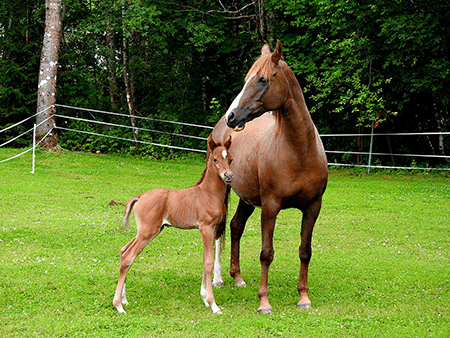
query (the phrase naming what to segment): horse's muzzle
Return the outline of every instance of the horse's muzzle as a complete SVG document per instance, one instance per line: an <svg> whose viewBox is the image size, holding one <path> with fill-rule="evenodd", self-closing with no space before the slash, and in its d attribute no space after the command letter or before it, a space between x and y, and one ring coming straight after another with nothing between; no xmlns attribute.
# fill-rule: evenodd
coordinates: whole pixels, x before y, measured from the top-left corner
<svg viewBox="0 0 450 338"><path fill-rule="evenodd" d="M226 122L227 126L237 132L243 130L245 127L245 120L241 121L238 121L234 112L232 110L226 117Z"/></svg>

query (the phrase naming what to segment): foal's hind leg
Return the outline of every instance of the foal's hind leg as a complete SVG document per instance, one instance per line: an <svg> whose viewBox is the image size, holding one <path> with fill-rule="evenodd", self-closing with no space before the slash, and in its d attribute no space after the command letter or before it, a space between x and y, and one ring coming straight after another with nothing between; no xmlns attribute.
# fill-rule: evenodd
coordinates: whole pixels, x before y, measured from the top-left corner
<svg viewBox="0 0 450 338"><path fill-rule="evenodd" d="M299 295L299 301L297 305L298 308L309 309L311 308L311 302L308 296L308 284L307 280L309 263L312 255L311 245L313 229L321 208L322 198L320 198L303 212L301 232L301 243L299 249L299 256L301 263L299 279L297 287Z"/></svg>
<svg viewBox="0 0 450 338"><path fill-rule="evenodd" d="M201 297L204 302L206 306L211 307L213 313L221 313L220 309L215 302L212 287L212 277L214 266L214 254L213 250L214 234L214 228L210 225L200 225L199 229L202 237L204 253L203 264L204 265L202 283L200 293Z"/></svg>
<svg viewBox="0 0 450 338"><path fill-rule="evenodd" d="M128 271L133 263L135 259L139 254L145 247L159 232L159 228L150 236L144 236L140 233L121 249L120 275L119 276L118 282L113 301L113 303L116 308L121 314L126 312L123 308L122 304L126 304L128 303L125 296L125 287L126 275Z"/></svg>
<svg viewBox="0 0 450 338"><path fill-rule="evenodd" d="M231 255L230 270L230 274L233 278L236 286L245 287L246 285L245 281L242 279L240 271L240 263L239 259L240 251L240 240L242 236L245 226L246 222L256 208L246 203L241 199L239 201L238 207L234 216L230 223L231 235Z"/></svg>

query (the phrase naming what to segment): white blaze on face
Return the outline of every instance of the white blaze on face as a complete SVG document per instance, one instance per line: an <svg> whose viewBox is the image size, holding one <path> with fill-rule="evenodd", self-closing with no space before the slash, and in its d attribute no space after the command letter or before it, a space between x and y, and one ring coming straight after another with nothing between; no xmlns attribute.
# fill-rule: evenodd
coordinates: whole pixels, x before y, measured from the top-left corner
<svg viewBox="0 0 450 338"><path fill-rule="evenodd" d="M225 151L224 149L222 152L222 156L225 160L226 159L227 153L226 149Z"/></svg>
<svg viewBox="0 0 450 338"><path fill-rule="evenodd" d="M227 111L225 115L226 119L227 122L228 118L228 117L231 112L239 106L240 100L243 95L248 84L252 78L255 74L252 74L248 79L245 84L241 91L238 95L234 100L231 105Z"/></svg>

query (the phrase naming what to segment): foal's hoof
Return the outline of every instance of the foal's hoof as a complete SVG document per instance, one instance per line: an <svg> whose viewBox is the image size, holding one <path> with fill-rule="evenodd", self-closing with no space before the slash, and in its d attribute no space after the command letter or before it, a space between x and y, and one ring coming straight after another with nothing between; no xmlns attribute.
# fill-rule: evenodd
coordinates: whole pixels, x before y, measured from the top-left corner
<svg viewBox="0 0 450 338"><path fill-rule="evenodd" d="M117 311L120 313L125 313L127 312L123 309L122 305L118 305L120 306L116 306Z"/></svg>
<svg viewBox="0 0 450 338"><path fill-rule="evenodd" d="M217 287L217 289L222 287L223 285L224 287L224 283L223 281L219 281L217 282L213 282L212 284L216 289Z"/></svg>
<svg viewBox="0 0 450 338"><path fill-rule="evenodd" d="M260 314L269 314L273 312L273 310L270 306L269 308L259 308L258 311Z"/></svg>
<svg viewBox="0 0 450 338"><path fill-rule="evenodd" d="M311 303L298 303L297 306L297 308L302 309L312 309Z"/></svg>

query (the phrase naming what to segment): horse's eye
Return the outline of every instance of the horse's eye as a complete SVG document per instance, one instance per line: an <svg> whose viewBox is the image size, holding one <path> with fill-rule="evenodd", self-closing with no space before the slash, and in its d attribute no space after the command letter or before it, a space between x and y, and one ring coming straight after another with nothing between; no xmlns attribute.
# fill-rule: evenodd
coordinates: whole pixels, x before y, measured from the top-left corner
<svg viewBox="0 0 450 338"><path fill-rule="evenodd" d="M217 161L217 159L213 159L213 162L216 163Z"/></svg>
<svg viewBox="0 0 450 338"><path fill-rule="evenodd" d="M266 79L265 78L261 76L258 80L259 83L266 83Z"/></svg>

